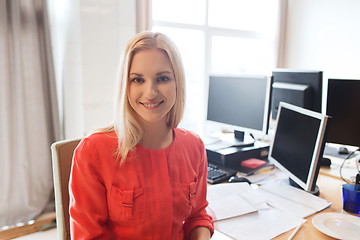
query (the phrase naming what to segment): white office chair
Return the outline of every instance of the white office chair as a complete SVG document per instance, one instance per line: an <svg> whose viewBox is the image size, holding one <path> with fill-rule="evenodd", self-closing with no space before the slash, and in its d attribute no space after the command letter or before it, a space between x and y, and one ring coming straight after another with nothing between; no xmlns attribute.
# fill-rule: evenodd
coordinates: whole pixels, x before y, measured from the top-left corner
<svg viewBox="0 0 360 240"><path fill-rule="evenodd" d="M79 143L81 139L74 139L72 140L68 140L60 141L53 143L51 147L53 168L54 190L55 194L57 233L59 240L66 240L70 239L70 233L69 210L69 195L68 186L71 168L73 155L75 149Z"/></svg>

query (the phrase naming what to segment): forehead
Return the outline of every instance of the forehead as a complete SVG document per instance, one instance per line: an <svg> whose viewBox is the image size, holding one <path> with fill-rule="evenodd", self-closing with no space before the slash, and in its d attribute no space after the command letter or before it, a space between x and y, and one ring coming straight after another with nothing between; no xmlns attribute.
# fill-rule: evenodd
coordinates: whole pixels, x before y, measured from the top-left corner
<svg viewBox="0 0 360 240"><path fill-rule="evenodd" d="M131 63L130 72L137 71L147 71L145 70L161 71L165 70L172 71L172 65L167 54L162 50L153 48L155 49L151 49L141 50L135 53L132 59Z"/></svg>

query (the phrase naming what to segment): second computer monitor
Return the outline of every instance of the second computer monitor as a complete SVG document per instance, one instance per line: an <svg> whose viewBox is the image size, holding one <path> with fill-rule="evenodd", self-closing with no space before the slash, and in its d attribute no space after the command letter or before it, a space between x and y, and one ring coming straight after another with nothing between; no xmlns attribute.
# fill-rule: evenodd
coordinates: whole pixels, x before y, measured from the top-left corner
<svg viewBox="0 0 360 240"><path fill-rule="evenodd" d="M327 137L327 142L360 147L360 80L331 79L328 79L327 99L326 114L332 118Z"/></svg>
<svg viewBox="0 0 360 240"><path fill-rule="evenodd" d="M280 101L281 102L285 102L317 112L321 112L322 102L323 75L322 71L303 70L281 69L276 69L272 74L273 81L272 90L272 101L271 105L272 117L274 120L276 117Z"/></svg>
<svg viewBox="0 0 360 240"><path fill-rule="evenodd" d="M281 102L280 105L277 117L277 125L273 142L270 148L269 159L289 176L290 183L314 194L318 194L319 192L316 188L316 184L319 168L318 160L322 157L325 141L324 137L325 135L328 117L319 113L302 108L289 104Z"/></svg>
<svg viewBox="0 0 360 240"><path fill-rule="evenodd" d="M208 105L207 112L207 120L210 121L227 125L232 127L236 130L253 133L266 133L268 125L268 120L270 96L270 86L271 88L270 78L266 76L210 76L209 83Z"/></svg>

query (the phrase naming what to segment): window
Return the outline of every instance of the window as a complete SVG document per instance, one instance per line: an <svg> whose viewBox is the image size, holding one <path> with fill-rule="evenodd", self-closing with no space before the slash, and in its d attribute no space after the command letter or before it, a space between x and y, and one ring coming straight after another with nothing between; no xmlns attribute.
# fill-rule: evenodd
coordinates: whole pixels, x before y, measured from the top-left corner
<svg viewBox="0 0 360 240"><path fill-rule="evenodd" d="M185 114L181 125L202 135L203 124L205 117L209 74L225 74L229 75L250 74L271 74L272 69L276 67L278 47L279 18L280 0L170 0L152 0L152 30L162 32L170 37L178 47L183 59L186 74L187 94Z"/></svg>

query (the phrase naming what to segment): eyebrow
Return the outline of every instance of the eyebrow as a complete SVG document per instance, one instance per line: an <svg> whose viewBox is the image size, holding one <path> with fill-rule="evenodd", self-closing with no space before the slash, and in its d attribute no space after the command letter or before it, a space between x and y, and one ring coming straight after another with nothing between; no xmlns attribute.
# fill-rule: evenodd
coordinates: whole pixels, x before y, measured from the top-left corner
<svg viewBox="0 0 360 240"><path fill-rule="evenodd" d="M170 71L163 71L156 73L156 77L157 76L165 74L172 74L172 72ZM140 77L144 75L140 73L130 73L129 76L132 75L140 76Z"/></svg>
<svg viewBox="0 0 360 240"><path fill-rule="evenodd" d="M163 72L159 72L155 75L159 76L157 75L168 74L172 74L172 72L170 71L161 71Z"/></svg>

